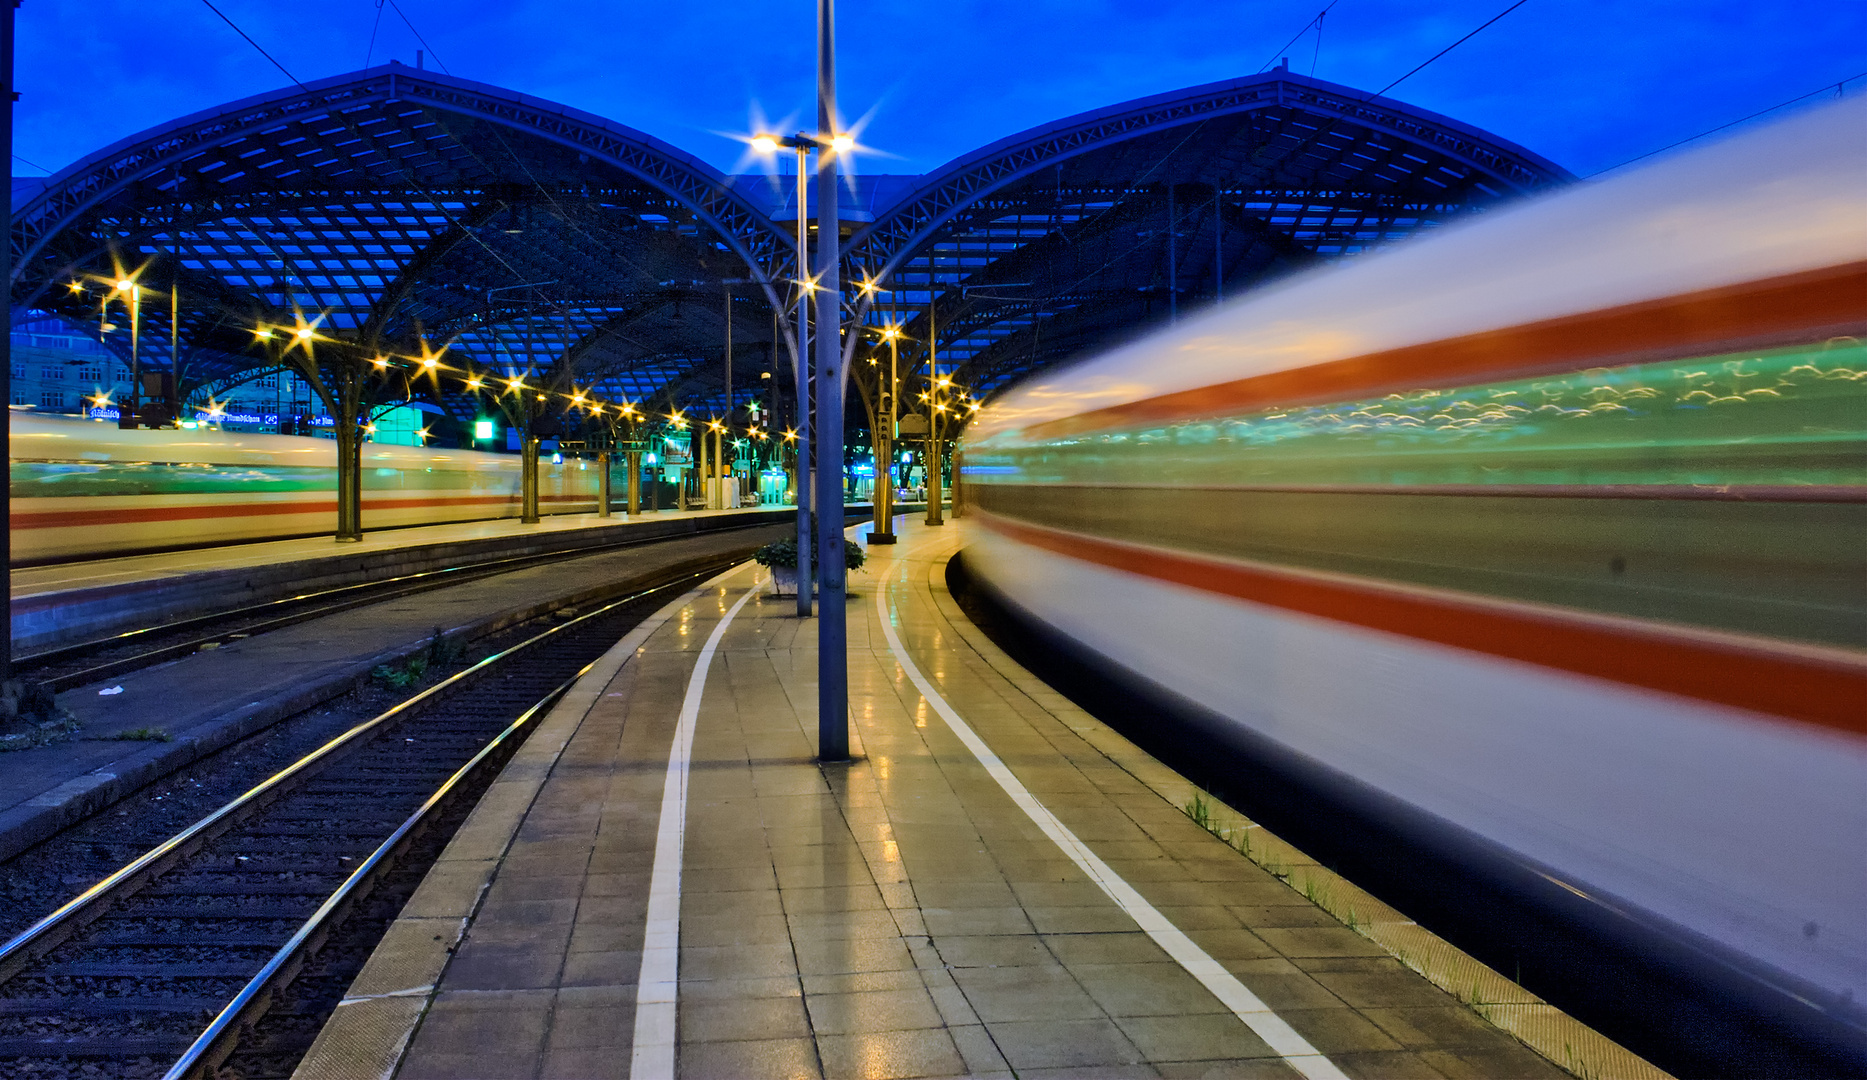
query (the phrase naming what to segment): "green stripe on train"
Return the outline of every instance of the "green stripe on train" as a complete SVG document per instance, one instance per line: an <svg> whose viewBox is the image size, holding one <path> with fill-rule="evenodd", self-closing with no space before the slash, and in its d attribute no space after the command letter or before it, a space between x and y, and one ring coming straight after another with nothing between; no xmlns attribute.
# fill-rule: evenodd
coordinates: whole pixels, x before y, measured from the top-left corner
<svg viewBox="0 0 1867 1080"><path fill-rule="evenodd" d="M968 452L968 476L974 483L1032 483L1350 485L1859 485L1867 482L1867 347L1848 337L1816 347L1584 370L1571 375L1402 394L1360 401L1209 418L1017 445L984 445Z"/></svg>

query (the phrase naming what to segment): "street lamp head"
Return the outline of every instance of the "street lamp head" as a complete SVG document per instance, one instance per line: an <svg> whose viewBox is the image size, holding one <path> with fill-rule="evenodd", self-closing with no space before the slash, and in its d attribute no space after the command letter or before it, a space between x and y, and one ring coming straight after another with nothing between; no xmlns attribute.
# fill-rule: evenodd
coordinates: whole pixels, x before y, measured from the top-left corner
<svg viewBox="0 0 1867 1080"><path fill-rule="evenodd" d="M426 357L423 361L423 366L428 369L433 369L438 365L438 360L434 357Z"/></svg>
<svg viewBox="0 0 1867 1080"><path fill-rule="evenodd" d="M120 279L116 282L115 286L118 291L128 292L134 288L136 284L131 280L126 278Z"/></svg>
<svg viewBox="0 0 1867 1080"><path fill-rule="evenodd" d="M297 330L295 335L298 340L308 340L312 338L315 332L312 327L302 327Z"/></svg>
<svg viewBox="0 0 1867 1080"><path fill-rule="evenodd" d="M855 142L853 136L846 134L837 134L831 140L831 147L838 154L846 153L853 149Z"/></svg>
<svg viewBox="0 0 1867 1080"><path fill-rule="evenodd" d="M757 135L752 138L751 145L754 150L762 154L771 154L776 152L780 145L779 139L769 135Z"/></svg>
<svg viewBox="0 0 1867 1080"><path fill-rule="evenodd" d="M388 362L383 356L376 356L373 361L375 366L380 369L386 367ZM299 336L303 337L308 336L307 332L301 331Z"/></svg>

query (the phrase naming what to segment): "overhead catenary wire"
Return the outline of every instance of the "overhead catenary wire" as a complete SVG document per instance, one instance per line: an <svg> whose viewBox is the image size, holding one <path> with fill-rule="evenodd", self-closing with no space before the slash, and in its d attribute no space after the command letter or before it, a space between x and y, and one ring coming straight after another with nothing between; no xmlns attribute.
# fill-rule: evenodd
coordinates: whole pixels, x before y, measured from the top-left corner
<svg viewBox="0 0 1867 1080"><path fill-rule="evenodd" d="M205 5L271 63L276 67L295 85L309 93L308 88L287 69L230 18L209 0L201 0Z"/></svg>
<svg viewBox="0 0 1867 1080"><path fill-rule="evenodd" d="M412 22L402 10L395 0L386 0L386 1L426 50L428 55L432 57L444 73L451 75L451 71L439 57Z"/></svg>
<svg viewBox="0 0 1867 1080"><path fill-rule="evenodd" d="M1291 39L1273 53L1258 70L1260 74L1269 69L1290 46L1294 44L1313 27L1317 26L1324 16L1338 4L1341 0L1333 0L1330 4L1295 33Z"/></svg>
<svg viewBox="0 0 1867 1080"><path fill-rule="evenodd" d="M372 24L372 28L363 68L368 68L373 57L374 45L378 35L385 0L376 0L375 9L375 14Z"/></svg>
<svg viewBox="0 0 1867 1080"><path fill-rule="evenodd" d="M1462 44L1522 6L1529 0L1517 0L1502 11L1406 73L1391 82L1370 97L1381 96L1419 72Z"/></svg>
<svg viewBox="0 0 1867 1080"><path fill-rule="evenodd" d="M1867 70L1831 83L1825 83L1817 89L1788 99L1777 104L1657 148L1590 174L1590 178L1597 177L1697 140L1768 114L1824 93L1832 89L1840 96L1847 84L1867 77Z"/></svg>

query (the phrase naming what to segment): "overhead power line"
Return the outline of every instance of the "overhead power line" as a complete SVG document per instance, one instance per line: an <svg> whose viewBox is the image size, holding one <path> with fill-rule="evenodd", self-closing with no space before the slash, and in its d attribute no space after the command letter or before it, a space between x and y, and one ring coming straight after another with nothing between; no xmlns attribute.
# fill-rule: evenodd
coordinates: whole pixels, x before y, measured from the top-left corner
<svg viewBox="0 0 1867 1080"><path fill-rule="evenodd" d="M1338 4L1341 0L1333 0L1330 4L1321 12L1304 25L1290 40L1272 54L1270 58L1260 67L1259 73L1269 69L1286 50L1313 27L1317 26L1324 16Z"/></svg>
<svg viewBox="0 0 1867 1080"><path fill-rule="evenodd" d="M203 0L203 3L271 63L286 75L288 79L302 90L310 91L276 59L209 0Z"/></svg>
<svg viewBox="0 0 1867 1080"><path fill-rule="evenodd" d="M1817 89L1791 98L1777 104L1666 145L1590 174L1591 178L1620 169L1626 166L1787 107L1833 89L1838 94L1842 92L1846 84L1867 77L1867 70L1832 83L1827 83Z"/></svg>
<svg viewBox="0 0 1867 1080"><path fill-rule="evenodd" d="M451 72L408 17L402 10L395 0L387 0L387 2L423 46L429 56L433 57L437 65L446 73L451 74Z"/></svg>
<svg viewBox="0 0 1867 1080"><path fill-rule="evenodd" d="M1384 94L1498 21L1528 2L1528 0L1517 0L1508 7L1459 39L1378 91L1372 96L1379 96Z"/></svg>

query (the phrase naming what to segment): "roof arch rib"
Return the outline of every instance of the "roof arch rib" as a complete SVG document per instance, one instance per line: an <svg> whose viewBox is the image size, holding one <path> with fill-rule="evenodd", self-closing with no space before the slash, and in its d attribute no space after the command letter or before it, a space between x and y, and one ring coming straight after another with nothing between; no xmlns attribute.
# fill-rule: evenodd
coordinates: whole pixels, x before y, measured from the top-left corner
<svg viewBox="0 0 1867 1080"><path fill-rule="evenodd" d="M1459 122L1394 100L1363 94L1345 87L1279 70L1273 72L1156 95L1074 116L1003 139L945 165L851 237L848 252L858 261L874 268L875 280L881 280L931 236L986 197L1063 162L1155 134L1211 120L1265 114L1304 115L1331 126L1346 121L1428 154L1419 165L1441 158L1492 185L1499 194L1521 192L1572 178L1566 170L1527 150ZM1269 159L1280 168L1293 166L1286 151ZM1128 183L1144 183L1154 178L1130 174Z"/></svg>

